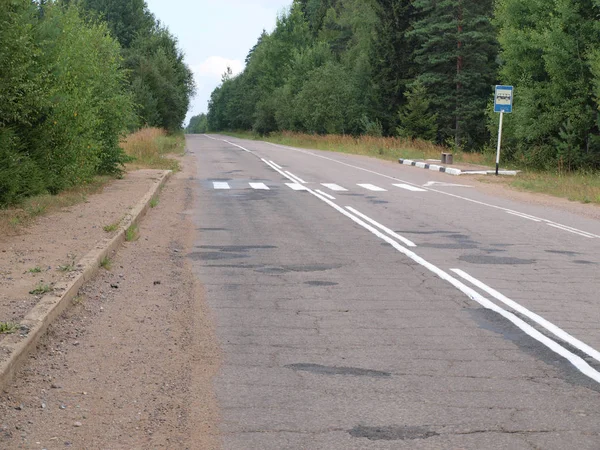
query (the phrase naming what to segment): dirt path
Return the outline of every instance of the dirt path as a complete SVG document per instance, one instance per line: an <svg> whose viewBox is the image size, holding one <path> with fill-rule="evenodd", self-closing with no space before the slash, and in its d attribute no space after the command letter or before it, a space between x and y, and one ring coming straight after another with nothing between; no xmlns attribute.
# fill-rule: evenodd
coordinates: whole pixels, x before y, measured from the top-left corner
<svg viewBox="0 0 600 450"><path fill-rule="evenodd" d="M173 177L161 194L159 205L150 211L140 226L140 239L125 245L114 259L110 271L102 271L95 280L84 288L75 305L53 325L30 360L17 375L12 387L0 396L0 448L57 449L217 449L220 445L217 430L218 413L210 382L219 365L220 354L203 294L185 257L193 243L195 231L188 210L193 208L194 194L189 177L195 170L193 157L185 156L184 171Z"/></svg>

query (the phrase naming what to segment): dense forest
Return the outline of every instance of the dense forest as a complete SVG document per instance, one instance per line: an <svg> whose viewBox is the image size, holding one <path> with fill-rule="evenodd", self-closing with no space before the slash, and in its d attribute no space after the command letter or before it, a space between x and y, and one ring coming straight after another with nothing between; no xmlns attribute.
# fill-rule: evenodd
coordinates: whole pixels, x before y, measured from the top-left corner
<svg viewBox="0 0 600 450"><path fill-rule="evenodd" d="M207 120L209 130L253 130L261 134L284 130L324 134L368 134L422 139L469 151L480 151L495 144L498 118L492 111L494 84L515 85L515 112L505 119L504 146L506 156L531 167L572 169L600 167L600 121L598 113L600 102L600 0L295 0L289 10L279 17L272 33L263 32L247 55L245 71L237 76L225 72L221 85L212 93Z"/></svg>
<svg viewBox="0 0 600 450"><path fill-rule="evenodd" d="M119 174L127 158L118 144L125 133L146 125L164 128L172 133L181 129L194 88L192 73L185 64L175 38L151 14L143 0L55 0L0 0L0 206L12 204L25 197L48 192L53 193L90 180L97 174Z"/></svg>

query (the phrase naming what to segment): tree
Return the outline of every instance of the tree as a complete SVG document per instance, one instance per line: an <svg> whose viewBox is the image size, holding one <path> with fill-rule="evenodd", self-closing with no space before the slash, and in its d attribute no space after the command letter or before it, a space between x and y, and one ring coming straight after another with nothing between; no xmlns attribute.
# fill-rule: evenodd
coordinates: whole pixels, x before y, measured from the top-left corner
<svg viewBox="0 0 600 450"><path fill-rule="evenodd" d="M396 130L398 136L411 139L417 138L430 141L434 141L437 136L437 114L432 114L430 110L430 102L427 95L427 92L423 84L417 81L406 94L407 103L399 112L399 125Z"/></svg>
<svg viewBox="0 0 600 450"><path fill-rule="evenodd" d="M491 88L495 84L497 67L496 60L498 50L495 30L491 22L493 6L492 0L415 0L413 4L416 16L410 36L416 39L417 47L414 53L414 59L418 73L416 79L422 83L431 99L431 106L438 114L438 142L445 142L450 137L458 147L474 148L486 142L489 136L485 126L485 110Z"/></svg>

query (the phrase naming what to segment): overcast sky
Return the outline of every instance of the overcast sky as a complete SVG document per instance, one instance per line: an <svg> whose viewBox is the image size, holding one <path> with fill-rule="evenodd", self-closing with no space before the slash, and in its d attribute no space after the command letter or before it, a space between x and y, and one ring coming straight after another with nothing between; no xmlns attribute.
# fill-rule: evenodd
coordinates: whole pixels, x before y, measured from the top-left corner
<svg viewBox="0 0 600 450"><path fill-rule="evenodd" d="M263 29L271 32L275 25L277 14L283 11L291 5L292 0L146 0L150 11L178 38L180 48L185 52L187 65L194 71L197 88L197 94L191 105L187 120L192 116L207 111L207 103L211 93L220 82L221 76L229 64L235 74L243 70L245 57L250 49L256 42Z"/></svg>

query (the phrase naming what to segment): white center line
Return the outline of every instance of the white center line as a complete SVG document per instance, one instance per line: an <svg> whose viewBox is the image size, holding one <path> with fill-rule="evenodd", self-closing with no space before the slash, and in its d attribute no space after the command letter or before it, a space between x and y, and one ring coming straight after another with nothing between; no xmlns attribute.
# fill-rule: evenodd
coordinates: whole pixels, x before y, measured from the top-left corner
<svg viewBox="0 0 600 450"><path fill-rule="evenodd" d="M347 209L358 216L387 233L389 235L397 239L405 244L410 247L416 247L416 244L400 235L396 233L392 230L379 223L355 209L346 205L346 209Z"/></svg>
<svg viewBox="0 0 600 450"><path fill-rule="evenodd" d="M559 338L585 353L600 362L600 353L588 345L579 340L537 314L531 311L475 278L460 269L450 269L455 273L475 286L489 294L496 299L505 304L514 310L530 319L543 327Z"/></svg>
<svg viewBox="0 0 600 450"><path fill-rule="evenodd" d="M405 184L394 184L394 186L407 190L415 192L428 192L426 191L428 190L417 187Z"/></svg>
<svg viewBox="0 0 600 450"><path fill-rule="evenodd" d="M249 183L252 188L256 190L270 190L270 189L266 184L262 183Z"/></svg>
<svg viewBox="0 0 600 450"><path fill-rule="evenodd" d="M509 211L505 211L509 214L536 222L540 222L543 221L532 216L530 216L520 213Z"/></svg>
<svg viewBox="0 0 600 450"><path fill-rule="evenodd" d="M304 191L308 190L306 187L298 183L286 183L287 186L296 191Z"/></svg>
<svg viewBox="0 0 600 450"><path fill-rule="evenodd" d="M314 191L322 195L331 200L336 200L336 198L329 194L317 189L317 190Z"/></svg>
<svg viewBox="0 0 600 450"><path fill-rule="evenodd" d="M286 175L287 174L295 180L302 184L306 184L306 181L303 180L299 177L295 175L288 171L285 171Z"/></svg>
<svg viewBox="0 0 600 450"><path fill-rule="evenodd" d="M283 168L271 160L268 161L271 163L271 164L279 169L281 169Z"/></svg>
<svg viewBox="0 0 600 450"><path fill-rule="evenodd" d="M380 192L386 192L387 190L371 184L357 184L358 186L366 189L371 191Z"/></svg>
<svg viewBox="0 0 600 450"><path fill-rule="evenodd" d="M340 161L332 158L317 154L304 150L263 141L263 143L277 147L286 149L297 152L306 154L315 157L327 160L332 162L386 178L397 181L399 181L416 186L415 184L404 180L361 167ZM428 190L444 195L463 200L472 203L503 211L524 214L510 209L454 194L436 189L428 188ZM586 234L592 238L600 238L600 235L590 233L560 224L554 224L556 225L560 225L566 228L570 228L574 231ZM547 219L539 218L535 218L548 223L554 223Z"/></svg>
<svg viewBox="0 0 600 450"><path fill-rule="evenodd" d="M565 226L549 222L547 224L552 227L565 231L579 235L588 238L594 238L594 235L590 234L586 232L574 229L570 227Z"/></svg>
<svg viewBox="0 0 600 450"><path fill-rule="evenodd" d="M214 189L219 190L226 190L230 189L230 187L228 183L226 182L213 182L213 185Z"/></svg>
<svg viewBox="0 0 600 450"><path fill-rule="evenodd" d="M333 191L340 192L345 192L348 190L336 184L330 183L322 183L322 187L323 186Z"/></svg>

